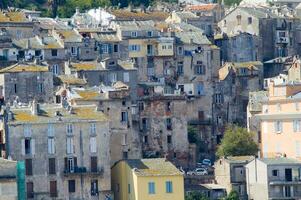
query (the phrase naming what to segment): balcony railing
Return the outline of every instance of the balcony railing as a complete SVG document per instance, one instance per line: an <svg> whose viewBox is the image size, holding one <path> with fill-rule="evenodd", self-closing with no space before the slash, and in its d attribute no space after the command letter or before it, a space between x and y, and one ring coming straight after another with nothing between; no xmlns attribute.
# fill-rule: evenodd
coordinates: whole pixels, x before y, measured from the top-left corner
<svg viewBox="0 0 301 200"><path fill-rule="evenodd" d="M85 167L74 167L74 169L73 170L67 169L63 170L65 171L63 172L65 176L72 175L85 175L83 174L92 175L98 175L102 174L104 170L103 167L98 168L94 169L91 169L90 171Z"/></svg>
<svg viewBox="0 0 301 200"><path fill-rule="evenodd" d="M191 120L187 123L189 123L189 125L205 125L203 126L211 125L211 120L209 119L201 119L203 120L199 119L193 119L195 120Z"/></svg>

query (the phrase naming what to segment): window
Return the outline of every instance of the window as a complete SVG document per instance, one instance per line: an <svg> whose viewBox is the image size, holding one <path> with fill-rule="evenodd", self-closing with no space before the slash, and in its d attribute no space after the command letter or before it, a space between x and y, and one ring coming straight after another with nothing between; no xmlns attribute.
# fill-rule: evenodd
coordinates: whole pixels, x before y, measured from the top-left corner
<svg viewBox="0 0 301 200"><path fill-rule="evenodd" d="M166 181L166 193L172 193L173 192L173 188L172 181Z"/></svg>
<svg viewBox="0 0 301 200"><path fill-rule="evenodd" d="M71 53L73 56L76 55L76 47L71 47Z"/></svg>
<svg viewBox="0 0 301 200"><path fill-rule="evenodd" d="M122 159L123 158L124 159L128 159L128 152L127 151L123 151Z"/></svg>
<svg viewBox="0 0 301 200"><path fill-rule="evenodd" d="M43 93L44 89L44 87L43 83L38 83L38 93Z"/></svg>
<svg viewBox="0 0 301 200"><path fill-rule="evenodd" d="M91 164L90 162L91 166L90 165L91 168L91 172L97 172L98 171L97 158L98 157L95 156L91 157Z"/></svg>
<svg viewBox="0 0 301 200"><path fill-rule="evenodd" d="M183 55L183 47L181 46L180 45L177 49L178 56L179 55Z"/></svg>
<svg viewBox="0 0 301 200"><path fill-rule="evenodd" d="M144 103L142 102L138 102L138 109L139 111L143 111L144 109Z"/></svg>
<svg viewBox="0 0 301 200"><path fill-rule="evenodd" d="M102 47L102 52L103 54L107 54L109 52L109 48L108 44L103 44Z"/></svg>
<svg viewBox="0 0 301 200"><path fill-rule="evenodd" d="M151 56L152 54L153 56L153 45L148 44L147 47L147 55Z"/></svg>
<svg viewBox="0 0 301 200"><path fill-rule="evenodd" d="M49 137L48 140L48 154L55 154L55 139L51 137Z"/></svg>
<svg viewBox="0 0 301 200"><path fill-rule="evenodd" d="M114 54L115 52L116 54L119 50L119 48L118 44L114 44L113 47Z"/></svg>
<svg viewBox="0 0 301 200"><path fill-rule="evenodd" d="M55 181L50 181L50 197L57 197L57 182Z"/></svg>
<svg viewBox="0 0 301 200"><path fill-rule="evenodd" d="M162 49L165 50L167 49L166 45L162 45Z"/></svg>
<svg viewBox="0 0 301 200"><path fill-rule="evenodd" d="M282 111L281 110L281 104L280 103L276 104L277 113L278 112Z"/></svg>
<svg viewBox="0 0 301 200"><path fill-rule="evenodd" d="M300 132L300 120L294 120L293 123L293 131L296 132Z"/></svg>
<svg viewBox="0 0 301 200"><path fill-rule="evenodd" d="M54 131L53 124L48 124L48 130L47 128L48 137L54 137Z"/></svg>
<svg viewBox="0 0 301 200"><path fill-rule="evenodd" d="M49 164L48 162L49 166L49 174L56 174L56 169L55 158L49 158Z"/></svg>
<svg viewBox="0 0 301 200"><path fill-rule="evenodd" d="M292 197L292 196L293 191L292 193L293 189L292 187L294 186L284 186L284 197Z"/></svg>
<svg viewBox="0 0 301 200"><path fill-rule="evenodd" d="M110 73L109 76L110 82L113 83L117 81L117 74L115 73Z"/></svg>
<svg viewBox="0 0 301 200"><path fill-rule="evenodd" d="M77 167L77 158L75 157L68 157L67 159L67 156L64 160L64 163L65 171L69 173L73 173L74 172L74 168Z"/></svg>
<svg viewBox="0 0 301 200"><path fill-rule="evenodd" d="M29 199L34 198L34 187L33 182L27 182L26 184L27 198Z"/></svg>
<svg viewBox="0 0 301 200"><path fill-rule="evenodd" d="M68 180L68 189L69 193L74 193L76 189L75 190L76 186L75 180Z"/></svg>
<svg viewBox="0 0 301 200"><path fill-rule="evenodd" d="M181 61L177 63L177 74L179 75L183 75L184 73L183 61Z"/></svg>
<svg viewBox="0 0 301 200"><path fill-rule="evenodd" d="M123 75L123 81L126 83L130 82L129 81L129 72L124 72Z"/></svg>
<svg viewBox="0 0 301 200"><path fill-rule="evenodd" d="M97 151L97 146L96 137L90 137L90 153L96 153Z"/></svg>
<svg viewBox="0 0 301 200"><path fill-rule="evenodd" d="M25 155L30 155L31 153L31 139L30 138L26 138L25 141Z"/></svg>
<svg viewBox="0 0 301 200"><path fill-rule="evenodd" d="M33 175L32 164L32 159L25 159L25 165L26 171L26 175Z"/></svg>
<svg viewBox="0 0 301 200"><path fill-rule="evenodd" d="M148 142L148 136L144 136L143 139L143 141L146 145Z"/></svg>
<svg viewBox="0 0 301 200"><path fill-rule="evenodd" d="M96 135L96 124L95 123L91 123L90 126L90 134L92 135Z"/></svg>
<svg viewBox="0 0 301 200"><path fill-rule="evenodd" d="M236 16L237 20L237 25L241 25L241 15L238 15Z"/></svg>
<svg viewBox="0 0 301 200"><path fill-rule="evenodd" d="M166 129L168 130L172 130L172 122L171 118L167 118L166 121Z"/></svg>
<svg viewBox="0 0 301 200"><path fill-rule="evenodd" d="M148 193L151 194L155 194L155 183L153 182L149 182L148 185Z"/></svg>
<svg viewBox="0 0 301 200"><path fill-rule="evenodd" d="M127 143L127 135L125 134L122 135L122 139L121 143L122 145L126 145Z"/></svg>
<svg viewBox="0 0 301 200"><path fill-rule="evenodd" d="M121 113L121 122L127 122L128 120L128 112L124 111L122 112Z"/></svg>
<svg viewBox="0 0 301 200"><path fill-rule="evenodd" d="M67 154L73 154L74 152L74 150L73 137L67 137Z"/></svg>
<svg viewBox="0 0 301 200"><path fill-rule="evenodd" d="M130 45L129 47L129 51L133 51L138 52L140 51L140 45Z"/></svg>
<svg viewBox="0 0 301 200"><path fill-rule="evenodd" d="M195 73L197 74L204 75L206 72L205 66L202 64L202 61L197 61L196 65L195 66Z"/></svg>
<svg viewBox="0 0 301 200"><path fill-rule="evenodd" d="M14 84L14 93L17 93L17 84Z"/></svg>
<svg viewBox="0 0 301 200"><path fill-rule="evenodd" d="M128 185L128 192L130 195L131 192L131 188L129 183Z"/></svg>
<svg viewBox="0 0 301 200"><path fill-rule="evenodd" d="M91 183L91 196L98 196L98 180L92 180Z"/></svg>
<svg viewBox="0 0 301 200"><path fill-rule="evenodd" d="M166 105L165 110L167 111L165 112L170 112L171 110L171 102L167 102Z"/></svg>
<svg viewBox="0 0 301 200"><path fill-rule="evenodd" d="M137 37L138 35L136 31L132 31L134 32L131 32L131 36L133 37Z"/></svg>
<svg viewBox="0 0 301 200"><path fill-rule="evenodd" d="M58 54L58 50L56 49L52 49L51 51L51 55L54 57L56 57Z"/></svg>
<svg viewBox="0 0 301 200"><path fill-rule="evenodd" d="M167 137L167 143L170 144L172 143L172 137L173 136L169 135Z"/></svg>
<svg viewBox="0 0 301 200"><path fill-rule="evenodd" d="M172 49L172 45L168 45L168 49L171 50Z"/></svg>
<svg viewBox="0 0 301 200"><path fill-rule="evenodd" d="M205 95L204 86L202 83L198 83L200 84L197 84L197 94L201 96L201 95Z"/></svg>
<svg viewBox="0 0 301 200"><path fill-rule="evenodd" d="M222 102L222 94L215 94L215 99L214 99L216 104L221 104Z"/></svg>
<svg viewBox="0 0 301 200"><path fill-rule="evenodd" d="M249 25L252 24L252 17L248 17L248 23Z"/></svg>
<svg viewBox="0 0 301 200"><path fill-rule="evenodd" d="M73 125L71 124L67 124L67 135L72 135L73 133Z"/></svg>
<svg viewBox="0 0 301 200"><path fill-rule="evenodd" d="M272 175L276 177L278 176L279 172L279 170L272 170Z"/></svg>
<svg viewBox="0 0 301 200"><path fill-rule="evenodd" d="M274 124L275 132L277 133L281 133L282 131L282 122L280 121L276 121Z"/></svg>
<svg viewBox="0 0 301 200"><path fill-rule="evenodd" d="M58 64L54 64L53 66L52 64L52 72L54 75L58 75L59 73L59 65Z"/></svg>
<svg viewBox="0 0 301 200"><path fill-rule="evenodd" d="M152 31L148 31L147 34L148 37L152 37L153 36L153 32Z"/></svg>

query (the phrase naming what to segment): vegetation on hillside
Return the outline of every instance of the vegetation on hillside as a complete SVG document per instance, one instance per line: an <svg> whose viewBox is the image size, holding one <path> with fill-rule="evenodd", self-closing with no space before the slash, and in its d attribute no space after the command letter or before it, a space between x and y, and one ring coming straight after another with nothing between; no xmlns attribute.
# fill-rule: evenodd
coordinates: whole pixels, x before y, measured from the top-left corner
<svg viewBox="0 0 301 200"><path fill-rule="evenodd" d="M226 131L223 138L221 143L218 148L217 153L218 157L237 156L252 155L256 155L258 151L258 146L254 140L254 133L250 132L248 132L246 128L244 128L236 126L229 126Z"/></svg>

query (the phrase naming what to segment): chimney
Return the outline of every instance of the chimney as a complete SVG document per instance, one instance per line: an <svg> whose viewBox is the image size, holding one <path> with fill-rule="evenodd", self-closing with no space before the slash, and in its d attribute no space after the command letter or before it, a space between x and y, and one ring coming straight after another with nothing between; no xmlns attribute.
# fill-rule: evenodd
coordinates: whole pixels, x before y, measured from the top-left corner
<svg viewBox="0 0 301 200"><path fill-rule="evenodd" d="M33 115L38 115L39 113L38 114L39 110L39 105L36 100L35 98L32 102L31 109L32 116Z"/></svg>

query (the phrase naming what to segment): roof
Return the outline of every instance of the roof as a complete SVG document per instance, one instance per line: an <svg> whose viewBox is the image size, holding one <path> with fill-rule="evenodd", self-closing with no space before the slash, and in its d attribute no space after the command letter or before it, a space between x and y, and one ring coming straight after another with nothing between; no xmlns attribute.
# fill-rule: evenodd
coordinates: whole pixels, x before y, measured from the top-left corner
<svg viewBox="0 0 301 200"><path fill-rule="evenodd" d="M230 156L224 159L226 160L226 161L230 163L236 164L243 163L247 163L255 159L255 157L253 156Z"/></svg>
<svg viewBox="0 0 301 200"><path fill-rule="evenodd" d="M138 176L182 176L182 173L170 162L162 158L158 158L154 159L133 159L127 160L125 161L132 170L133 168L134 173Z"/></svg>
<svg viewBox="0 0 301 200"><path fill-rule="evenodd" d="M202 4L198 5L188 5L187 8L188 10L197 11L210 11L217 7L218 4Z"/></svg>
<svg viewBox="0 0 301 200"><path fill-rule="evenodd" d="M297 164L301 165L301 161L295 159L282 157L278 157L280 158L264 158L258 159L268 165L278 165L289 164L287 165L292 164Z"/></svg>
<svg viewBox="0 0 301 200"><path fill-rule="evenodd" d="M49 71L48 66L43 65L39 65L32 63L24 63L26 64L20 63L18 63L13 65L0 70L0 73L10 73L27 72L47 72Z"/></svg>
<svg viewBox="0 0 301 200"><path fill-rule="evenodd" d="M64 41L65 42L82 42L82 37L79 33L74 30L58 30L57 32Z"/></svg>
<svg viewBox="0 0 301 200"><path fill-rule="evenodd" d="M32 20L34 21L38 21L39 23L35 24L42 29L49 30L64 30L73 29L70 26L66 25L67 24L61 21L57 20L56 20L52 18L42 17L36 17Z"/></svg>
<svg viewBox="0 0 301 200"><path fill-rule="evenodd" d="M0 179L3 178L16 178L17 170L16 166L18 162L9 160L1 158L0 159Z"/></svg>
<svg viewBox="0 0 301 200"><path fill-rule="evenodd" d="M87 121L108 121L107 115L100 111L97 111L97 107L93 105L85 106L76 106L72 107L72 111L71 113L65 108L60 105L50 104L48 105L40 105L39 115L32 115L30 107L12 108L10 109L13 114L13 120L8 122L8 124L13 124L36 123L56 123L67 122L74 121L72 122ZM60 114L58 117L56 114L57 110Z"/></svg>
<svg viewBox="0 0 301 200"><path fill-rule="evenodd" d="M231 69L232 70L235 72L240 68L246 68L250 70L259 70L258 66L262 66L262 63L259 61L251 61L249 62L235 62L237 63L230 62L226 62L219 70L219 80L224 80L228 75Z"/></svg>
<svg viewBox="0 0 301 200"><path fill-rule="evenodd" d="M120 39L117 34L115 32L111 33L113 32L109 32L107 33L93 33L91 34L93 38L95 38L96 41L107 42L117 42L121 41L121 37Z"/></svg>
<svg viewBox="0 0 301 200"><path fill-rule="evenodd" d="M271 17L272 18L279 18L279 16L275 14L266 8L260 7L255 7L257 8L251 7L236 7L238 8L257 18L267 18L267 16Z"/></svg>
<svg viewBox="0 0 301 200"><path fill-rule="evenodd" d="M130 31L147 30L156 30L154 21L150 20L147 21L117 21L116 23L120 28L123 31Z"/></svg>
<svg viewBox="0 0 301 200"><path fill-rule="evenodd" d="M5 13L0 11L0 22L26 22L30 21L28 20L23 12L5 12Z"/></svg>
<svg viewBox="0 0 301 200"><path fill-rule="evenodd" d="M185 44L191 44L191 41L194 44L200 45L202 44L206 44L210 45L211 43L205 35L204 36L202 32L196 32L190 31L192 32L177 32L175 33L176 39Z"/></svg>
<svg viewBox="0 0 301 200"><path fill-rule="evenodd" d="M262 110L262 103L268 99L268 91L256 91L254 92L249 92L249 107L250 111L251 111L255 112L253 111L261 112Z"/></svg>
<svg viewBox="0 0 301 200"><path fill-rule="evenodd" d="M158 11L150 12L133 12L125 10L114 10L110 12L112 13L115 17L116 15L116 20L147 20L162 21L166 19L169 15L169 13L165 12Z"/></svg>
<svg viewBox="0 0 301 200"><path fill-rule="evenodd" d="M104 70L104 69L100 64L95 61L88 61L86 62L71 62L70 65L70 69L76 71L80 71L82 70L87 71L100 70Z"/></svg>
<svg viewBox="0 0 301 200"><path fill-rule="evenodd" d="M84 85L88 83L83 79L77 78L71 75L61 75L57 77L59 78L59 80L63 83L70 85Z"/></svg>
<svg viewBox="0 0 301 200"><path fill-rule="evenodd" d="M180 19L185 21L185 20L194 18L195 19L199 18L197 15L189 11L182 11L180 12L175 12L175 13Z"/></svg>
<svg viewBox="0 0 301 200"><path fill-rule="evenodd" d="M224 186L216 184L200 184L200 186L202 186L206 188L206 189L215 190L225 190L226 188Z"/></svg>
<svg viewBox="0 0 301 200"><path fill-rule="evenodd" d="M95 100L106 99L107 97L108 96L103 93L101 93L99 88L98 87L95 87L87 89L79 88L75 88L72 90L73 94L72 95L74 99L78 99L88 101Z"/></svg>
<svg viewBox="0 0 301 200"><path fill-rule="evenodd" d="M13 40L13 44L17 47L23 49L59 49L63 48L62 44L61 44L54 38L50 36L41 38L37 36L36 37L20 39L21 40Z"/></svg>

